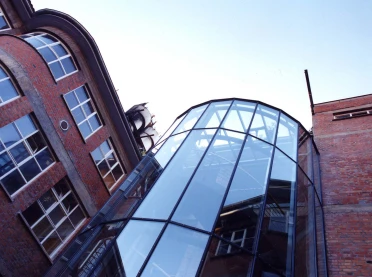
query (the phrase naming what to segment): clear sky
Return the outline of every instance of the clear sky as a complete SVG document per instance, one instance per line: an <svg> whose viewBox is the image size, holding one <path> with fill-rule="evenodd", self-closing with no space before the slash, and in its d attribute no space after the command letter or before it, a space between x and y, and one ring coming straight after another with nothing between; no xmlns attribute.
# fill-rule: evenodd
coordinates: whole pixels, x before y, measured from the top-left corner
<svg viewBox="0 0 372 277"><path fill-rule="evenodd" d="M311 126L311 112L303 70L308 68L315 103L372 93L371 87L372 65L372 0L332 0L290 1L266 0L262 1L236 0L134 0L130 1L120 0L32 0L35 10L49 8L67 13L83 24L96 40L125 110L138 103L149 102L148 108L156 115L158 132L162 133L178 115L191 106L211 99L233 97L259 100L282 109L303 123L308 130Z"/></svg>

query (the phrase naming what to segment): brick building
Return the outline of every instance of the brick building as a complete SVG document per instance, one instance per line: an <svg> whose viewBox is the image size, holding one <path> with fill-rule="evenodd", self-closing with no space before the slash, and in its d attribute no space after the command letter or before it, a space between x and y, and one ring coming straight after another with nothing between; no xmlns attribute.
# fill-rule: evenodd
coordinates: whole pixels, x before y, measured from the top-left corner
<svg viewBox="0 0 372 277"><path fill-rule="evenodd" d="M140 154L115 90L96 44L91 36L76 20L65 14L50 10L42 10L35 12L29 0L16 0L12 1L0 0L0 7L0 210L0 276L39 276L47 270L81 228L85 226L109 198L111 194L117 190L140 159Z"/></svg>

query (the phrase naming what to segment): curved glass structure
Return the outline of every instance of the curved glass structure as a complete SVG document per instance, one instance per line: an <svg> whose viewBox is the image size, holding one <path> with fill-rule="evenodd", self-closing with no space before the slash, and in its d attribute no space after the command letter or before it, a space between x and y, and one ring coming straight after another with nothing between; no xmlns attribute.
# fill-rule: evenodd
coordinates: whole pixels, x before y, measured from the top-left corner
<svg viewBox="0 0 372 277"><path fill-rule="evenodd" d="M117 206L106 220L111 220L102 230L117 230L114 234L102 236L103 232L85 253L85 259L80 259L75 268L86 269L87 275L78 270L80 276L105 276L109 274L116 276L154 276L158 277L181 276L225 277L256 276L327 276L323 222L319 177L318 152L310 134L295 120L281 110L256 101L237 99L212 101L193 107L179 117L122 186L126 199L137 198L132 213L123 215ZM93 254L93 249L104 240L110 239L110 243L90 267L85 264Z"/></svg>

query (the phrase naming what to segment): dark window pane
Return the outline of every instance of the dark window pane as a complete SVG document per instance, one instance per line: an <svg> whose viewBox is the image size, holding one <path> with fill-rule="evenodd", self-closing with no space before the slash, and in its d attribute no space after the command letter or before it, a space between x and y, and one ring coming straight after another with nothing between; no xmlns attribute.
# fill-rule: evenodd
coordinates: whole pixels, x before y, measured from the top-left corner
<svg viewBox="0 0 372 277"><path fill-rule="evenodd" d="M46 146L46 144L40 132L38 132L34 134L30 137L26 139L31 149L34 154L41 150L42 149Z"/></svg>
<svg viewBox="0 0 372 277"><path fill-rule="evenodd" d="M63 56L68 55L68 54L61 44L57 44L57 45L52 46L52 48L58 56L58 57L62 57Z"/></svg>
<svg viewBox="0 0 372 277"><path fill-rule="evenodd" d="M137 217L154 218L167 219L170 213L190 178L207 147L209 143L210 138L213 137L213 133L207 133L202 130L196 130L191 132L188 137L180 148L176 156L172 160L157 181L156 184L144 200L134 215ZM210 131L215 132L215 129Z"/></svg>
<svg viewBox="0 0 372 277"><path fill-rule="evenodd" d="M20 131L23 137L26 137L37 130L36 126L35 125L31 119L30 116L27 115L15 121L15 123Z"/></svg>
<svg viewBox="0 0 372 277"><path fill-rule="evenodd" d="M280 120L279 122L279 126L276 145L278 147L295 161L297 161L297 142L298 128L298 124L284 114L281 114Z"/></svg>
<svg viewBox="0 0 372 277"><path fill-rule="evenodd" d="M219 127L225 115L231 104L231 101L225 101L223 102L217 102L210 104L206 111L203 115L202 117L196 125L195 128L212 128Z"/></svg>
<svg viewBox="0 0 372 277"><path fill-rule="evenodd" d="M93 131L97 130L101 125L101 124L97 115L97 114L93 116L88 119L88 120Z"/></svg>
<svg viewBox="0 0 372 277"><path fill-rule="evenodd" d="M24 217L30 226L31 226L40 218L41 218L44 213L37 202L35 202L22 213Z"/></svg>
<svg viewBox="0 0 372 277"><path fill-rule="evenodd" d="M74 115L75 120L77 123L78 124L84 120L86 118L81 107L78 107L73 110L72 111L73 117Z"/></svg>
<svg viewBox="0 0 372 277"><path fill-rule="evenodd" d="M45 210L46 210L50 207L55 203L56 203L56 199L54 195L51 190L49 190L41 196L39 200Z"/></svg>
<svg viewBox="0 0 372 277"><path fill-rule="evenodd" d="M146 266L141 276L195 276L199 264L208 239L208 235L170 224L168 226Z"/></svg>
<svg viewBox="0 0 372 277"><path fill-rule="evenodd" d="M56 39L49 35L44 35L42 36L38 36L38 38L47 44L51 44L59 41L56 40Z"/></svg>
<svg viewBox="0 0 372 277"><path fill-rule="evenodd" d="M111 187L115 184L115 180L112 174L110 172L104 179L104 181L108 188L111 189Z"/></svg>
<svg viewBox="0 0 372 277"><path fill-rule="evenodd" d="M219 130L211 146L202 161L175 213L172 220L191 226L206 230L211 232L214 223L232 173L236 163L239 152L244 142L245 135L229 131Z"/></svg>
<svg viewBox="0 0 372 277"><path fill-rule="evenodd" d="M111 155L110 153L107 157L106 155L107 164L108 163L110 168L112 168L114 164L115 165L117 162L117 161L114 155L113 154L112 152Z"/></svg>
<svg viewBox="0 0 372 277"><path fill-rule="evenodd" d="M118 236L117 243L122 261L124 266L125 272L127 277L135 277L143 263L160 232L164 224L157 222L139 221L135 221L131 220L127 225L121 234Z"/></svg>
<svg viewBox="0 0 372 277"><path fill-rule="evenodd" d="M86 91L84 87L80 87L76 89L75 88L75 92L78 98L78 99L80 102L81 103L85 101L89 98Z"/></svg>
<svg viewBox="0 0 372 277"><path fill-rule="evenodd" d="M65 97L67 103L69 108L70 108L70 110L75 107L79 104L77 99L74 93L75 92L70 92L66 94Z"/></svg>
<svg viewBox="0 0 372 277"><path fill-rule="evenodd" d="M103 156L100 150L100 148L95 149L92 153L91 151L91 153L94 160L96 164L102 160L103 158Z"/></svg>
<svg viewBox="0 0 372 277"><path fill-rule="evenodd" d="M48 48L50 47L43 47L45 48L38 49L38 50L43 57L48 63L57 59L56 55Z"/></svg>
<svg viewBox="0 0 372 277"><path fill-rule="evenodd" d="M15 143L21 139L21 137L16 129L13 124L9 124L1 128L0 129L0 137L5 146L8 147Z"/></svg>
<svg viewBox="0 0 372 277"><path fill-rule="evenodd" d="M299 135L298 150L298 163L302 169L309 178L313 178L313 163L311 151L312 151L312 139L302 127L300 127L298 137ZM313 155L316 155L315 149Z"/></svg>
<svg viewBox="0 0 372 277"><path fill-rule="evenodd" d="M72 233L73 233L74 229L74 228L68 219L67 219L57 228L57 232L61 239L64 240Z"/></svg>
<svg viewBox="0 0 372 277"><path fill-rule="evenodd" d="M63 197L66 193L70 191L70 187L65 179L61 179L54 187L54 190L57 195L57 196L59 199Z"/></svg>
<svg viewBox="0 0 372 277"><path fill-rule="evenodd" d="M46 45L43 42L35 38L31 37L30 37L26 39L26 41L36 48Z"/></svg>
<svg viewBox="0 0 372 277"><path fill-rule="evenodd" d="M106 161L107 160L103 160L98 166L98 168L100 172L101 175L104 176L105 176L108 171L109 171L109 167Z"/></svg>
<svg viewBox="0 0 372 277"><path fill-rule="evenodd" d="M262 105L258 105L250 128L249 133L250 134L271 143L275 142L274 141L276 129L278 117L278 111L264 106Z"/></svg>
<svg viewBox="0 0 372 277"><path fill-rule="evenodd" d="M82 105L82 107L85 113L86 117L87 117L94 112L94 111L91 101L88 101L88 102Z"/></svg>
<svg viewBox="0 0 372 277"><path fill-rule="evenodd" d="M8 156L7 152L4 152L4 153L0 155L0 176L1 176L8 172L15 167L15 166L9 155Z"/></svg>
<svg viewBox="0 0 372 277"><path fill-rule="evenodd" d="M118 165L112 170L112 174L113 174L116 181L117 181L123 176L123 172L120 165Z"/></svg>
<svg viewBox="0 0 372 277"><path fill-rule="evenodd" d="M192 129L199 118L203 113L207 106L208 105L205 105L195 108L188 113L176 129L172 134L176 134L184 131Z"/></svg>
<svg viewBox="0 0 372 277"><path fill-rule="evenodd" d="M111 150L111 148L106 140L105 142L103 142L100 146L100 147L102 151L105 155Z"/></svg>
<svg viewBox="0 0 372 277"><path fill-rule="evenodd" d="M84 122L83 123L79 125L79 128L81 132L83 137L85 138L89 136L92 132L92 131L88 123L86 121Z"/></svg>
<svg viewBox="0 0 372 277"><path fill-rule="evenodd" d="M63 71L61 66L59 62L58 61L50 64L49 65L49 66L55 79L58 79L65 75L64 71Z"/></svg>
<svg viewBox="0 0 372 277"><path fill-rule="evenodd" d="M45 216L40 222L38 222L36 226L32 229L39 240L40 241L42 241L53 229L53 228L49 221Z"/></svg>
<svg viewBox="0 0 372 277"><path fill-rule="evenodd" d="M3 102L7 101L13 98L18 96L18 94L10 79L5 80L0 82L0 99L1 97L0 103Z"/></svg>
<svg viewBox="0 0 372 277"><path fill-rule="evenodd" d="M9 27L5 20L3 16L0 16L0 28L1 30L6 29L10 28Z"/></svg>
<svg viewBox="0 0 372 277"><path fill-rule="evenodd" d="M76 68L72 61L73 60L69 57L67 58L61 60L61 61L66 73L67 74L71 73L77 70L76 69Z"/></svg>
<svg viewBox="0 0 372 277"><path fill-rule="evenodd" d="M41 172L41 171L36 162L33 158L32 159L28 161L20 167L20 170L27 181L29 181L32 179Z"/></svg>
<svg viewBox="0 0 372 277"><path fill-rule="evenodd" d="M67 214L75 208L78 204L73 194L71 192L62 202Z"/></svg>
<svg viewBox="0 0 372 277"><path fill-rule="evenodd" d="M177 150L188 134L188 132L186 132L181 134L170 137L164 144L162 148L156 153L155 157L159 164L164 168L167 164L170 159L174 154Z"/></svg>
<svg viewBox="0 0 372 277"><path fill-rule="evenodd" d="M12 194L22 187L26 182L25 181L22 177L18 170L16 170L14 171L2 179L1 181L8 192L10 194Z"/></svg>
<svg viewBox="0 0 372 277"><path fill-rule="evenodd" d="M249 276L249 272L253 256L246 252L231 244L225 242L214 237L208 249L207 255L204 262L200 276L203 277L244 277Z"/></svg>
<svg viewBox="0 0 372 277"><path fill-rule="evenodd" d="M65 214L60 206L58 206L52 210L49 214L49 216L54 224L56 225L57 224L63 219L64 216L65 218Z"/></svg>
<svg viewBox="0 0 372 277"><path fill-rule="evenodd" d="M50 149L44 149L43 151L38 154L37 153L36 160L37 160L39 164L42 169L43 170L49 166L54 162L54 160L49 150Z"/></svg>
<svg viewBox="0 0 372 277"><path fill-rule="evenodd" d="M76 209L75 209L71 215L70 214L69 218L75 227L76 228L79 224L85 217L80 207Z"/></svg>
<svg viewBox="0 0 372 277"><path fill-rule="evenodd" d="M49 255L58 247L61 242L61 241L56 232L53 232L43 244L43 246L46 251Z"/></svg>
<svg viewBox="0 0 372 277"><path fill-rule="evenodd" d="M27 149L23 142L20 143L12 147L9 151L15 160L18 164L28 157L30 156L30 154Z"/></svg>

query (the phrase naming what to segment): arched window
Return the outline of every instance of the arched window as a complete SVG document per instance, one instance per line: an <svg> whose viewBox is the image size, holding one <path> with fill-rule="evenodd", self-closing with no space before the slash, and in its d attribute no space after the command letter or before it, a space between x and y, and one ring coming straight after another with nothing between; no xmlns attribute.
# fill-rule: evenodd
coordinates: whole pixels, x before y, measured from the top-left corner
<svg viewBox="0 0 372 277"><path fill-rule="evenodd" d="M0 67L0 106L9 102L19 97L19 95L16 89L7 73Z"/></svg>
<svg viewBox="0 0 372 277"><path fill-rule="evenodd" d="M20 36L37 49L47 63L55 79L55 80L59 80L66 76L70 75L78 70L77 69L71 56L67 50L60 41L48 34L44 33L33 33Z"/></svg>

